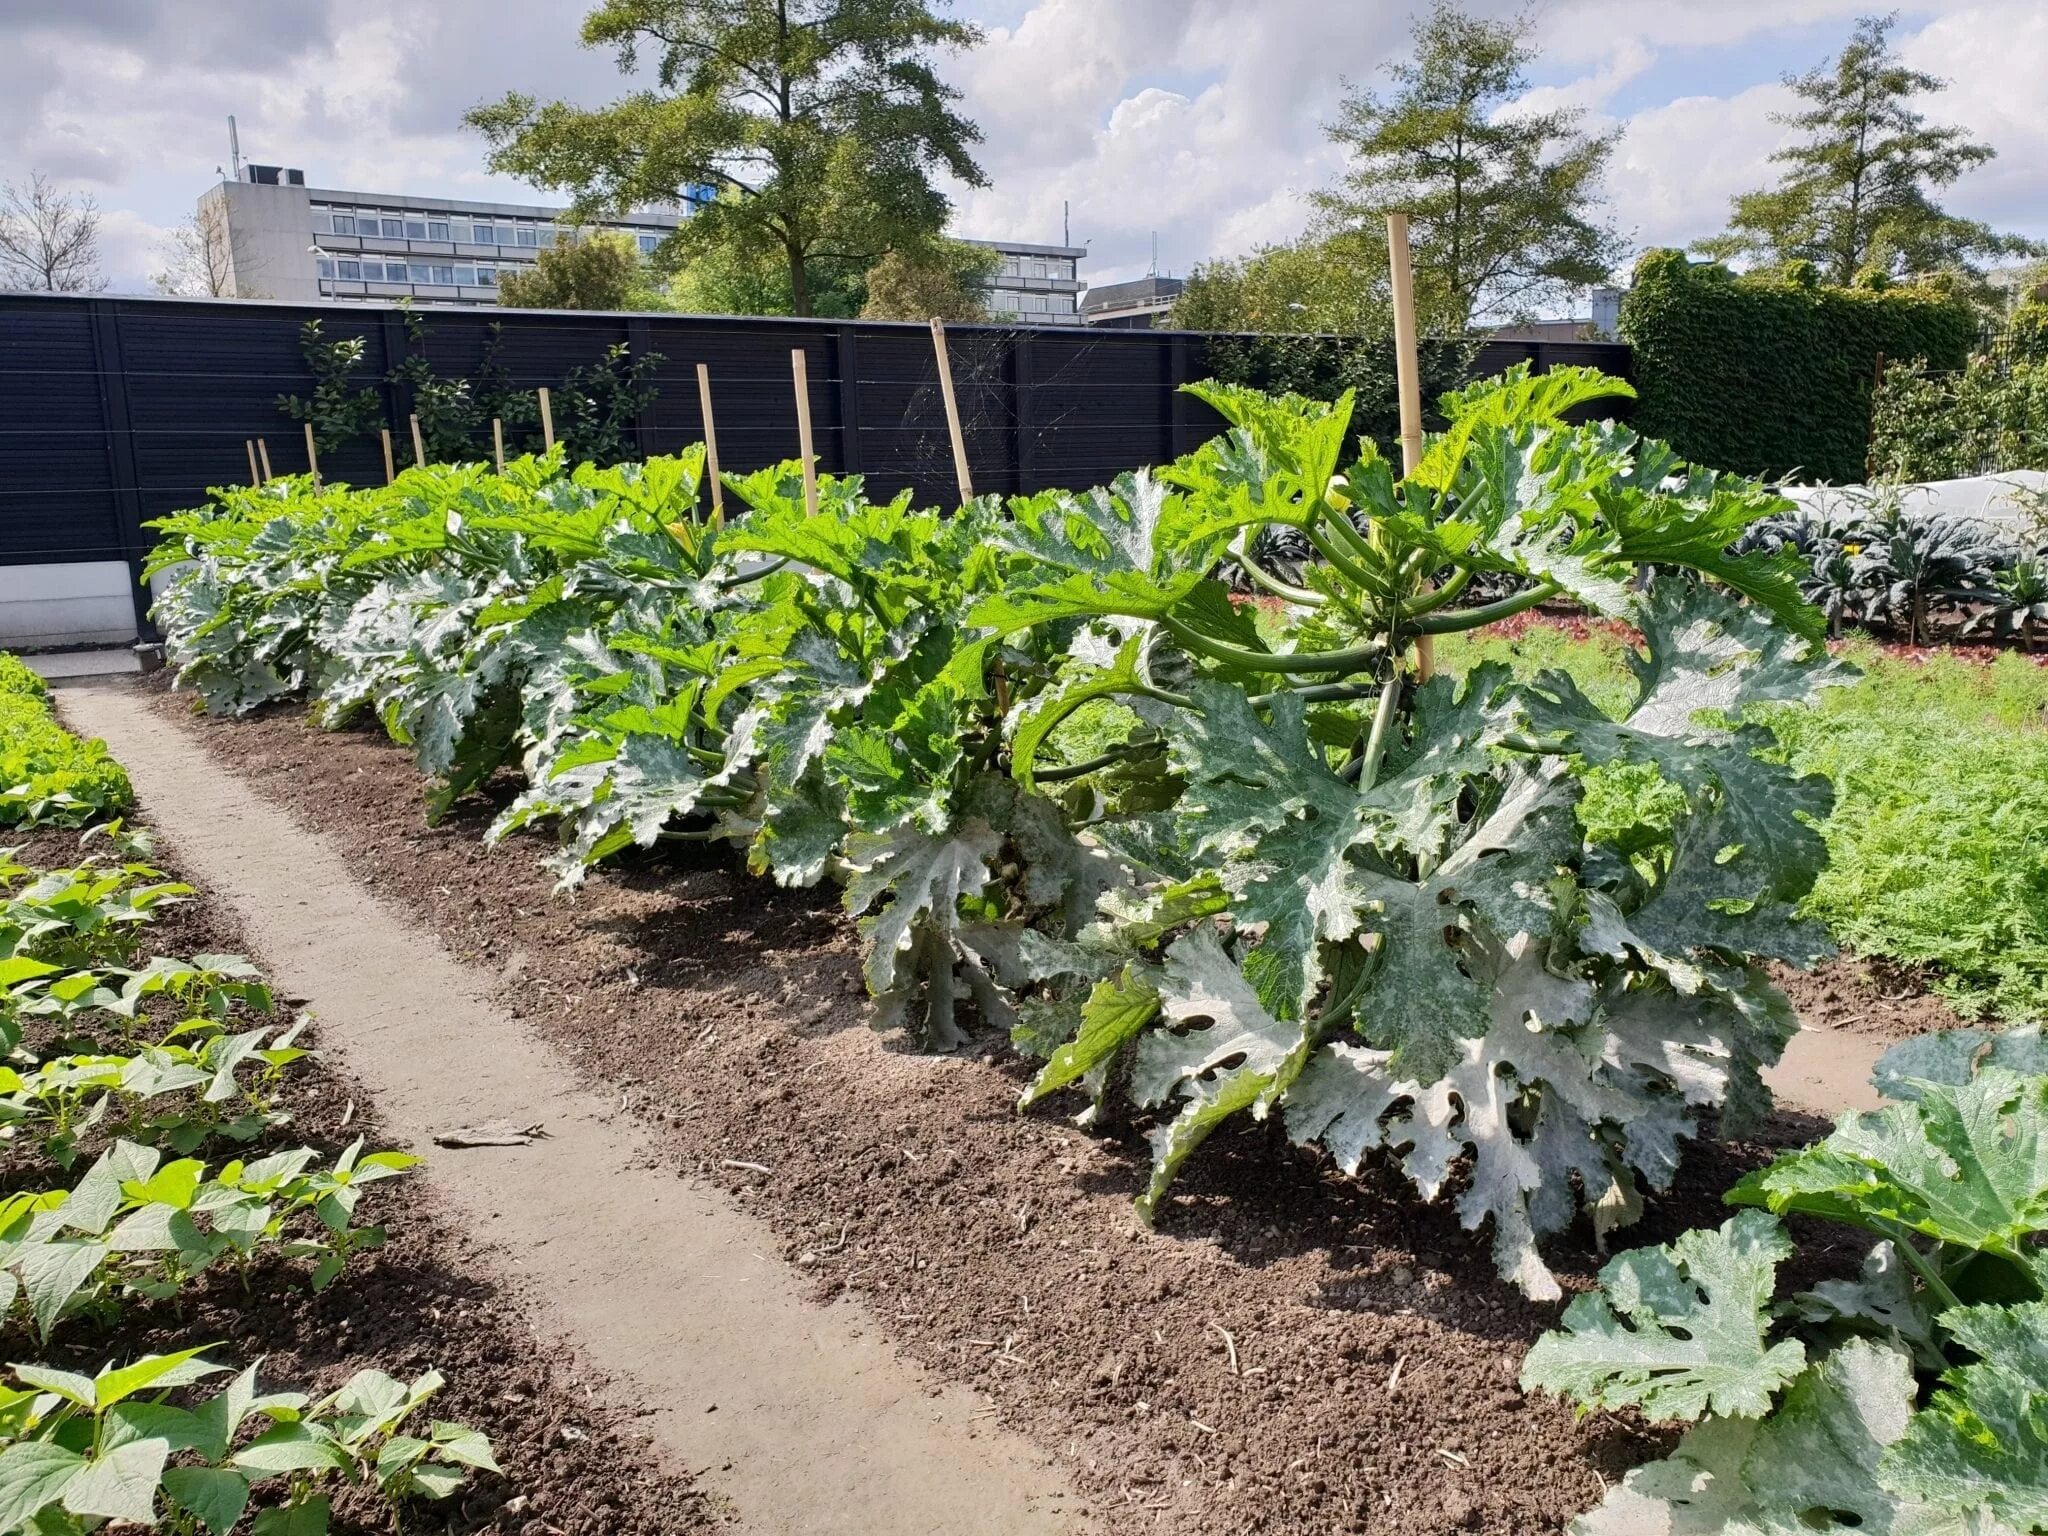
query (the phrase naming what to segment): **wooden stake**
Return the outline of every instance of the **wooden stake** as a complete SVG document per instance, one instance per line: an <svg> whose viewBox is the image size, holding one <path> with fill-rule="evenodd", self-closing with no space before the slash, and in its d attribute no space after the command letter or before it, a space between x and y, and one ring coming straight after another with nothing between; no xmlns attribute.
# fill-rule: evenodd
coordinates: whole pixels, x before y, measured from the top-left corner
<svg viewBox="0 0 2048 1536"><path fill-rule="evenodd" d="M245 440L245 448L247 452L252 484L253 487L260 488L263 483L263 478L258 464L254 440Z"/></svg>
<svg viewBox="0 0 2048 1536"><path fill-rule="evenodd" d="M545 449L552 451L555 441L549 389L544 386L537 390Z"/></svg>
<svg viewBox="0 0 2048 1536"><path fill-rule="evenodd" d="M721 481L708 365L700 363L696 367L699 389L704 442L706 450L706 466L711 488L712 510L712 521L714 528L722 528L724 519Z"/></svg>
<svg viewBox="0 0 2048 1536"><path fill-rule="evenodd" d="M792 350L792 361L806 509L811 516L817 515L819 507L815 457L810 409L806 353L802 348Z"/></svg>
<svg viewBox="0 0 2048 1536"><path fill-rule="evenodd" d="M395 462L393 442L391 433L388 427L380 430L380 434L388 486L395 481Z"/></svg>
<svg viewBox="0 0 2048 1536"><path fill-rule="evenodd" d="M504 442L501 418L493 417L492 424L496 470L499 476L503 476L505 469Z"/></svg>
<svg viewBox="0 0 2048 1536"><path fill-rule="evenodd" d="M260 437L257 441L257 447L260 457L263 482L267 484L270 479L274 478L267 450L267 442Z"/></svg>
<svg viewBox="0 0 2048 1536"><path fill-rule="evenodd" d="M321 478L318 464L314 428L309 420L304 425L304 438L309 461L309 472L316 492L321 489Z"/></svg>
<svg viewBox="0 0 2048 1536"><path fill-rule="evenodd" d="M417 415L413 414L409 418L410 431L416 466L424 467L426 463L421 427Z"/></svg>
<svg viewBox="0 0 2048 1536"><path fill-rule="evenodd" d="M974 498L970 469L951 371L944 322L935 316L930 322L934 343L937 366L953 451L960 502L963 507Z"/></svg>
<svg viewBox="0 0 2048 1536"><path fill-rule="evenodd" d="M1414 473L1421 462L1423 438L1417 336L1408 217L1405 212L1388 213L1387 222L1396 355L1400 432L1404 476ZM1433 636L1418 636L1415 642L1417 682L1427 681L1434 673Z"/></svg>

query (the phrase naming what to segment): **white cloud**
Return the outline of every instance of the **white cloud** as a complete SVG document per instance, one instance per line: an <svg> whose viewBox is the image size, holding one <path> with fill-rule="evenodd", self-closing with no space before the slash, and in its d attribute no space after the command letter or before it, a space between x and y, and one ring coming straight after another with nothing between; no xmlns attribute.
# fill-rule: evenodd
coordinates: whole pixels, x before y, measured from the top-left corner
<svg viewBox="0 0 2048 1536"><path fill-rule="evenodd" d="M471 195L533 195L484 168L482 142L459 126L463 110L512 88L599 102L621 89L612 58L576 45L580 0L539 5L483 0L10 0L0 14L0 180L40 168L98 196L109 214L108 269L120 287L142 286L155 230L184 218L226 156L225 115L237 113L249 157L303 167L316 184ZM1170 271L1296 234L1308 222L1307 194L1341 168L1322 131L1349 80L1367 85L1404 44L1412 3L1332 6L1325 0L961 0L962 13L995 19L985 46L944 66L987 136L980 156L993 185L959 194L962 233L1056 240L1063 199L1073 202L1073 236L1094 241L1088 274L1102 282L1144 271L1154 229ZM1682 243L1721 226L1730 194L1765 183L1780 132L1765 115L1785 99L1777 75L1815 63L1864 0L1552 0L1536 12L1546 80L1523 105L1585 107L1589 126L1625 128L1608 180L1616 222L1644 244ZM2005 227L2048 236L2048 118L2040 109L2048 65L2048 7L2035 0L1925 0L1899 28L1912 62L1963 82L1929 109L1999 146L2002 157L1951 190L1953 207ZM1522 10L1522 0L1475 0L1474 9L1501 16Z"/></svg>

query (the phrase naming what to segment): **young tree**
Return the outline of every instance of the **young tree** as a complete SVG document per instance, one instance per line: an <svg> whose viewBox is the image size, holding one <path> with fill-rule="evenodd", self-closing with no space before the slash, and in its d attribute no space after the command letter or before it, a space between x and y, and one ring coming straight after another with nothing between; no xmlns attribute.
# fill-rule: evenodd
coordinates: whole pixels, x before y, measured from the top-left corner
<svg viewBox="0 0 2048 1536"><path fill-rule="evenodd" d="M1867 268L1893 276L1952 267L1974 270L1973 258L2041 250L2034 242L1994 232L1987 224L1947 214L1929 194L1996 155L1990 146L1972 141L1960 127L1930 125L1912 98L1946 89L1947 81L1903 66L1892 49L1890 34L1897 16L1861 18L1835 61L1784 81L1808 106L1772 119L1802 132L1805 138L1774 153L1771 159L1787 168L1778 186L1736 196L1727 232L1697 243L1695 250L1719 258L1742 257L1773 264L1810 259L1833 283L1846 285Z"/></svg>
<svg viewBox="0 0 2048 1536"><path fill-rule="evenodd" d="M1597 216L1601 177L1618 136L1582 133L1576 109L1534 113L1512 110L1535 56L1525 19L1500 22L1469 16L1451 0L1440 0L1415 26L1413 59L1387 66L1391 91L1352 90L1326 132L1349 153L1352 165L1338 186L1316 194L1315 203L1332 226L1376 237L1389 210L1410 212L1418 308L1425 324L1462 331L1476 315L1521 313L1547 296L1603 281L1624 253L1620 235ZM1361 254L1380 251L1382 239L1361 239Z"/></svg>
<svg viewBox="0 0 2048 1536"><path fill-rule="evenodd" d="M1323 237L1311 236L1288 244L1264 246L1246 256L1201 262L1193 268L1167 322L1174 328L1220 332L1295 333L1385 337L1392 328L1383 249L1367 249L1374 243L1362 232Z"/></svg>
<svg viewBox="0 0 2048 1536"><path fill-rule="evenodd" d="M636 70L644 50L656 61L652 85L597 111L515 94L470 112L465 120L488 138L493 169L572 194L585 217L681 197L687 188L709 184L721 193L682 224L664 256L677 264L722 249L777 252L787 270L792 313L812 314L816 269L852 264L860 272L891 251L938 236L951 209L933 178L942 171L971 186L986 184L972 151L980 130L952 109L959 94L935 75L932 57L979 41L977 29L939 14L950 0L602 0L583 22L584 45L614 48L622 71Z"/></svg>
<svg viewBox="0 0 2048 1536"><path fill-rule="evenodd" d="M217 203L207 200L159 242L158 253L162 266L151 274L151 283L160 293L190 297L263 297L241 280L249 274L237 274L232 261L229 229L224 209Z"/></svg>
<svg viewBox="0 0 2048 1536"><path fill-rule="evenodd" d="M651 282L636 244L624 235L600 232L561 239L551 248L541 251L532 269L523 271L500 270L499 303L504 307L600 310L667 308L666 299Z"/></svg>
<svg viewBox="0 0 2048 1536"><path fill-rule="evenodd" d="M92 195L66 193L40 172L32 172L27 183L0 185L0 287L52 292L99 292L107 286L99 267L100 212Z"/></svg>
<svg viewBox="0 0 2048 1536"><path fill-rule="evenodd" d="M935 242L927 249L890 252L865 275L866 296L860 318L876 320L924 321L935 317L949 322L974 323L990 319L990 287L1002 260L995 251L951 240Z"/></svg>

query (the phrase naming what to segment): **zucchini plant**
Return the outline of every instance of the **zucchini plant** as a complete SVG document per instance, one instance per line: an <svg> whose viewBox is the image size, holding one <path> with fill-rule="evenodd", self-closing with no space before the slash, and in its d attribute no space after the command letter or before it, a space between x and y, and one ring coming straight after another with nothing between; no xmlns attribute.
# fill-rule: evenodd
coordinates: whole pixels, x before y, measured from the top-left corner
<svg viewBox="0 0 2048 1536"><path fill-rule="evenodd" d="M2012 1536L2048 1530L2048 1272L2039 1243L2048 1223L2048 1063L2037 1027L1990 1039L1973 1029L1908 1041L1879 1063L1878 1086L1901 1100L1877 1112L1847 1114L1825 1140L1782 1157L1738 1183L1725 1198L1746 1208L1717 1230L1692 1230L1667 1247L1623 1253L1602 1270L1600 1290L1574 1298L1559 1330L1540 1338L1525 1360L1523 1386L1560 1393L1586 1409L1636 1408L1654 1422L1692 1424L1667 1458L1638 1469L1572 1528L1576 1536L1664 1532L1724 1536L1783 1531L1891 1531L1943 1536ZM1861 1228L1878 1239L1856 1280L1829 1280L1783 1301L1774 1301L1776 1266L1794 1251L1783 1216L1806 1215Z"/></svg>
<svg viewBox="0 0 2048 1536"><path fill-rule="evenodd" d="M1667 1182L1702 1109L1738 1125L1768 1102L1759 1077L1794 1025L1763 963L1811 964L1829 945L1795 910L1821 865L1829 787L1779 766L1751 705L1801 699L1846 675L1817 644L1825 621L1801 600L1796 556L1729 547L1784 502L1752 483L1695 469L1622 427L1568 419L1629 388L1585 369L1491 379L1445 398L1447 426L1408 476L1352 441L1350 406L1204 386L1232 430L1178 463L1091 491L983 499L945 514L870 501L859 478L822 476L813 513L794 464L726 479L737 514L723 525L700 515L701 452L609 470L524 459L500 478L475 467L419 471L362 494L283 483L166 521L156 569L189 562L159 609L172 659L209 708L231 709L302 687L328 722L371 708L439 781L435 811L516 762L527 784L491 830L495 840L552 820L565 886L611 855L671 839L728 840L783 884L839 881L860 927L877 1020L945 1049L978 1017L1045 1062L1024 1103L1080 1084L1097 1114L1119 1087L1155 1122L1147 1217L1202 1139L1235 1116L1271 1117L1354 1171L1368 1154L1396 1159L1427 1198L1457 1185L1467 1225L1491 1224L1499 1267L1535 1296L1557 1294L1536 1244L1586 1204L1604 1234ZM1461 680L1422 677L1417 643L1495 622L1559 598L1638 625L1637 700L1623 719L1602 714L1560 673L1520 683L1495 666ZM1675 812L1588 831L1579 813L1589 780L1631 774L1677 799ZM1257 587L1257 603L1235 601L1223 572Z"/></svg>

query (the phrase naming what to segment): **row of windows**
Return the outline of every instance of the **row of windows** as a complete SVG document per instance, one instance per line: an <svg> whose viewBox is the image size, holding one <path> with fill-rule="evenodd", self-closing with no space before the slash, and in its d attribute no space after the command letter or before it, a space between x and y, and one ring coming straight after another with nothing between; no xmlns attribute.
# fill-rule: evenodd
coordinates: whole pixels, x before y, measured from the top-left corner
<svg viewBox="0 0 2048 1536"><path fill-rule="evenodd" d="M1003 258L1000 269L1000 275L1013 278L1048 278L1074 280L1077 275L1075 259L1069 258L1046 258L1008 255Z"/></svg>
<svg viewBox="0 0 2048 1536"><path fill-rule="evenodd" d="M558 227L548 224L492 222L362 210L315 208L312 217L314 233L396 239L428 240L532 248L550 248L558 241ZM635 237L642 254L652 253L660 242L660 235L640 232Z"/></svg>
<svg viewBox="0 0 2048 1536"><path fill-rule="evenodd" d="M1076 314L1075 297L1070 294L1015 293L997 290L990 298L991 309L999 313L1026 314Z"/></svg>
<svg viewBox="0 0 2048 1536"><path fill-rule="evenodd" d="M319 278L353 281L409 282L419 284L494 286L498 280L499 268L470 264L429 263L322 257L316 263Z"/></svg>

